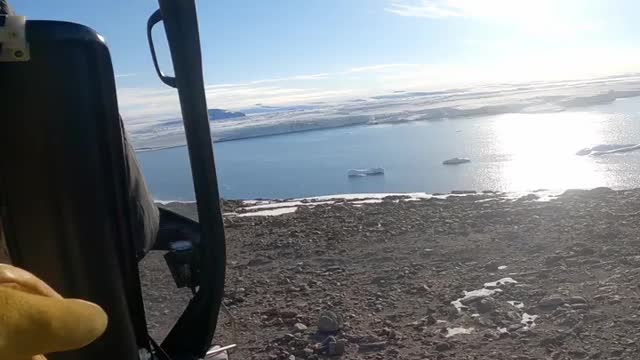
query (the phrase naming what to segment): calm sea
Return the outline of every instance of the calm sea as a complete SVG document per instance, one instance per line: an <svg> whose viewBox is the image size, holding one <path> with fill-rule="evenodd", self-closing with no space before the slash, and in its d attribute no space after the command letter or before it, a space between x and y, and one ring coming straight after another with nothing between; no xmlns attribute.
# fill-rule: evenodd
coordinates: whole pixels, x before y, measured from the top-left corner
<svg viewBox="0 0 640 360"><path fill-rule="evenodd" d="M533 191L539 189L557 190L605 186L615 188L640 188L640 151L602 156L576 156L577 150L599 144L640 144L640 98L630 98L603 105L556 113L538 114L515 114L390 125L361 126L304 132L216 143L214 147L222 196L229 199L286 198L345 193L402 192L448 192L455 190ZM155 198L165 200L194 200L186 147L138 153L148 184ZM386 170L383 176L347 178L348 169L382 167ZM468 157L472 163L445 167L441 161L453 157Z"/></svg>

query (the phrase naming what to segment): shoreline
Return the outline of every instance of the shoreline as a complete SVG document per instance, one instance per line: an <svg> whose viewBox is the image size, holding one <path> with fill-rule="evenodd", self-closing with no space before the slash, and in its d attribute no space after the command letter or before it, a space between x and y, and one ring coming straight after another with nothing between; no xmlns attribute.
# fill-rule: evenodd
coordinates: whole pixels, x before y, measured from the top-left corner
<svg viewBox="0 0 640 360"><path fill-rule="evenodd" d="M546 197L556 197L568 191L585 191L597 189L608 189L616 191L623 190L633 190L636 188L626 189L611 189L607 187L598 187L591 189L567 189L559 190L539 189L528 191L507 191L483 190L479 191L473 190L453 190L449 193L405 192L383 193L351 193L337 194L317 195L305 197L281 198L232 199L222 199L223 202L236 203L242 203L246 205L273 204L291 202L303 202L310 203L331 200L354 200L383 199L387 197L406 197L413 201L420 199L425 199L436 198L445 199L449 197L468 196L486 196L507 198L511 199L531 195L531 194ZM168 200L154 199L154 203L165 206L172 204L195 204L196 200Z"/></svg>
<svg viewBox="0 0 640 360"><path fill-rule="evenodd" d="M303 132L354 126L409 123L417 121L433 121L452 120L471 117L484 117L512 113L535 114L569 111L609 104L619 100L640 97L639 79L636 73L630 76L612 80L593 79L583 83L561 82L547 88L542 84L520 87L502 85L504 89L485 90L481 87L477 89L457 89L437 95L426 95L420 92L401 93L390 97L370 98L363 103L339 103L308 111L296 111L249 116L240 120L211 122L212 142L230 141ZM182 125L163 127L161 132L156 131L155 122L131 130L132 142L137 151L145 152L185 146ZM573 91L568 90L571 83ZM482 106L476 104L481 100Z"/></svg>
<svg viewBox="0 0 640 360"><path fill-rule="evenodd" d="M329 359L322 341L338 341L345 347L341 359L519 359L638 359L640 348L636 343L640 336L637 285L640 279L640 189L618 190L598 188L590 190L569 190L545 202L531 196L508 199L484 195L421 199L409 201L387 196L379 202L355 203L353 199L300 207L295 212L274 216L225 216L228 264L225 302L235 320L239 335L235 339L226 315L221 320L217 341L223 343L239 342L239 351L232 356L249 359ZM140 264L151 334L159 339L165 334L190 297L189 293L176 290L160 253L152 252ZM338 331L319 332L319 321L328 310L343 317ZM166 206L187 216L195 216L195 205L175 203ZM240 207L270 205L232 201L224 203L225 211L238 213Z"/></svg>

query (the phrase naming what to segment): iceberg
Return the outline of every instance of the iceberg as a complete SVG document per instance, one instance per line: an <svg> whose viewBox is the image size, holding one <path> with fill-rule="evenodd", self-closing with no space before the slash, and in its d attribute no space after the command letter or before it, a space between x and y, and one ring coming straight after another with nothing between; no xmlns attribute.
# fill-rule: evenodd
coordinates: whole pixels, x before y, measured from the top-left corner
<svg viewBox="0 0 640 360"><path fill-rule="evenodd" d="M575 155L583 156L585 155L598 156L610 154L621 153L634 151L640 149L640 144L602 144L589 148L585 148L578 151Z"/></svg>
<svg viewBox="0 0 640 360"><path fill-rule="evenodd" d="M455 157L454 158L448 159L442 162L444 163L441 164L446 165L456 165L460 164L467 163L471 162L471 160L467 158L463 158Z"/></svg>
<svg viewBox="0 0 640 360"><path fill-rule="evenodd" d="M384 175L384 168L370 168L366 169L349 169L347 173L348 177L360 177L374 175Z"/></svg>

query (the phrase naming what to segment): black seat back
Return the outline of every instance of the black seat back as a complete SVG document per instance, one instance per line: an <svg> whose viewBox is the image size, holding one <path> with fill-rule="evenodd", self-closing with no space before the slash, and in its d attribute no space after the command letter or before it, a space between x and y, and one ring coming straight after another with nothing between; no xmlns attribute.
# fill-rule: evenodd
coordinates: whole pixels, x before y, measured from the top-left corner
<svg viewBox="0 0 640 360"><path fill-rule="evenodd" d="M118 113L114 76L109 51L102 38L91 29L77 24L48 21L27 21L26 30L31 60L22 62L0 62L0 212L12 262L36 274L66 297L82 298L100 304L109 314L108 330L98 341L79 351L51 355L51 359L116 359L123 360L138 359L139 348L149 348L137 266L137 261L152 245L158 223L158 213L147 191L130 148L125 138L123 126Z"/></svg>

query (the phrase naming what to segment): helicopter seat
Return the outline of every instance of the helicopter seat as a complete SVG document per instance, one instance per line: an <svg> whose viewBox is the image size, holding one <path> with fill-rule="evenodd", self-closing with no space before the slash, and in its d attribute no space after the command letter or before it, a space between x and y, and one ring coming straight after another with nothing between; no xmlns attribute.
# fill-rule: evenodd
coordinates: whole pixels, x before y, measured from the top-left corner
<svg viewBox="0 0 640 360"><path fill-rule="evenodd" d="M53 21L26 21L20 16L0 16L0 43L4 42L0 51L0 109L0 212L2 227L12 263L37 275L65 297L82 298L99 304L109 314L109 323L106 333L99 340L82 350L54 355L52 359L126 359L138 359L141 349L150 349L138 271L138 261L153 247L159 227L159 213L148 190L119 116L114 75L109 51L102 37L90 28L73 23Z"/></svg>

